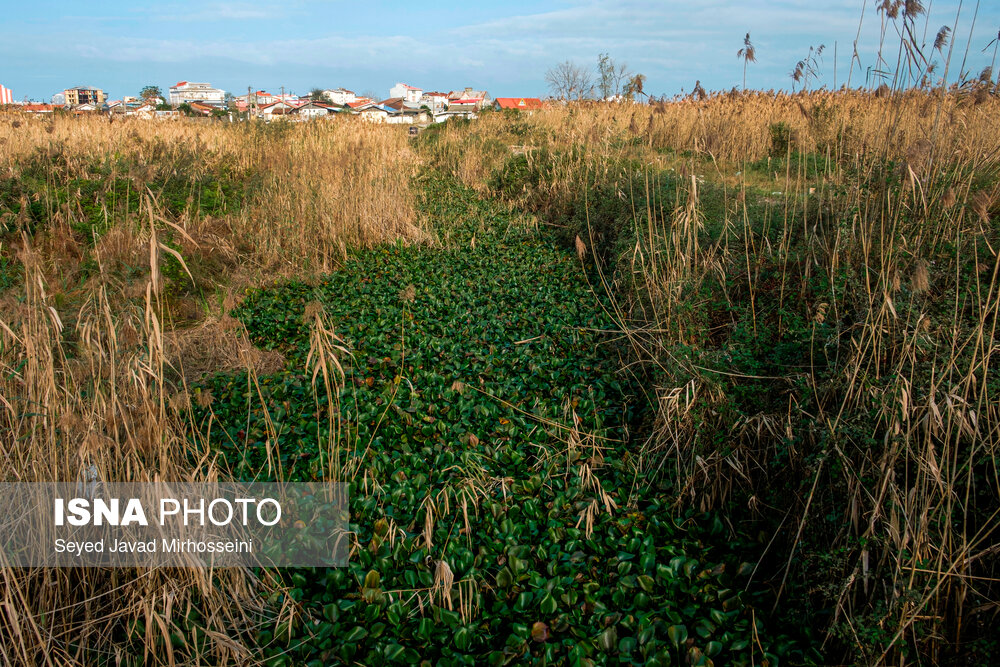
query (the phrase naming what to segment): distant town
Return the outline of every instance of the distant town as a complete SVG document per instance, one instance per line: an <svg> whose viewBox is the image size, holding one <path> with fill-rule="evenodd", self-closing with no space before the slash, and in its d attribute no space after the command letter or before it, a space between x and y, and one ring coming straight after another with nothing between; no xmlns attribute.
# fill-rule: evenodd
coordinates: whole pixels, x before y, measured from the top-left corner
<svg viewBox="0 0 1000 667"><path fill-rule="evenodd" d="M0 85L0 105L31 114L67 113L80 115L103 114L112 117L134 117L156 119L195 117L217 118L232 121L252 119L302 121L335 117L340 114L349 114L374 123L425 125L456 117L473 119L485 109L530 111L543 108L547 103L538 98L492 98L488 92L470 87L447 91L429 91L400 82L390 88L388 98L377 100L345 88L315 89L305 96L290 93L248 89L245 94L235 95L204 82L180 81L169 88L166 95L156 86L147 86L136 95L109 100L102 89L90 86L76 86L56 93L48 103L16 101L12 90Z"/></svg>

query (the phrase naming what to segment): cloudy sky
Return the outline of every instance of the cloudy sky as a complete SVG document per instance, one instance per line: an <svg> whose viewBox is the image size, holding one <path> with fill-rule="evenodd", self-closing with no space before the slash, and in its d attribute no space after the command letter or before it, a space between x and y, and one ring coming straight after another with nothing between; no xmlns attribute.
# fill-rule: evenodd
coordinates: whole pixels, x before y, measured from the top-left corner
<svg viewBox="0 0 1000 667"><path fill-rule="evenodd" d="M817 68L819 84L845 83L850 69L852 46L857 37L860 64L854 63L852 85L862 84L876 64L882 19L873 0L686 0L682 1L526 0L437 1L281 0L228 2L209 0L100 0L30 0L6 4L0 47L0 82L13 90L16 98L48 99L55 92L74 85L102 86L112 97L137 93L147 83L166 89L178 80L206 81L237 94L252 88L307 93L312 87L344 87L384 95L399 80L430 89L485 88L495 96L544 96L546 68L566 59L592 68L602 51L647 76L646 91L656 95L690 91L697 79L708 89L725 89L742 84L742 62L735 56L749 30L759 61L748 68L748 87L790 88L790 71L812 46L827 45ZM957 26L949 80L955 79L961 65L977 74L994 59L994 46L987 46L1000 30L1000 1L964 0L959 14L959 0L922 0L931 10L915 24L915 38L930 45L942 25ZM894 65L899 47L898 26L889 24L883 52Z"/></svg>

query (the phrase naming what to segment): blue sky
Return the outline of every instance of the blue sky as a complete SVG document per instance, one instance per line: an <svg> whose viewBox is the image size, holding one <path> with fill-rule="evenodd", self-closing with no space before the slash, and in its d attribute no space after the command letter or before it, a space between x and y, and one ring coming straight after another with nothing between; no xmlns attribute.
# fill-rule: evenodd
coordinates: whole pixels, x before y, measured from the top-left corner
<svg viewBox="0 0 1000 667"><path fill-rule="evenodd" d="M313 87L344 87L386 96L391 85L400 80L428 89L485 88L495 96L540 96L546 94L545 69L566 59L592 67L602 51L647 76L646 91L658 95L690 91L697 79L708 89L727 89L742 82L742 66L736 55L748 30L757 48L758 63L748 66L747 83L750 87L790 88L789 73L811 46L827 45L820 66L820 83L833 84L835 41L838 84L845 82L863 8L865 14L858 46L862 65L854 67L853 84L863 83L878 50L880 23L874 0L703 0L671 1L482 0L475 2L320 0L257 1L169 0L153 3L131 0L28 0L6 3L0 54L0 81L19 98L45 99L67 87L86 84L104 88L113 98L136 93L147 83L165 88L179 80L206 81L237 94L248 88L306 93ZM974 27L971 23L977 0L965 0L958 25L950 79L954 79L972 35L965 68L977 73L992 61L994 51L980 52L1000 31L1000 1L981 0ZM928 21L917 23L917 38L931 42L941 25L955 25L958 0L922 0L931 7ZM899 39L890 27L888 52L894 62Z"/></svg>

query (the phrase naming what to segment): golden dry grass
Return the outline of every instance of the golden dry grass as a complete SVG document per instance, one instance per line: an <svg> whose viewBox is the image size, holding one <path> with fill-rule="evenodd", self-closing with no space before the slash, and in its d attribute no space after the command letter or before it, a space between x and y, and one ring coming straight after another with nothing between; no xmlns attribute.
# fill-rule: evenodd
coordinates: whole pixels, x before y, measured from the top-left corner
<svg viewBox="0 0 1000 667"><path fill-rule="evenodd" d="M189 401L211 402L211 396L189 390L187 381L207 371L248 369L251 377L282 368L282 357L253 348L240 324L226 314L235 304L231 293L243 285L285 276L307 277L335 265L347 248L392 240L415 241L422 237L410 184L416 163L404 133L360 123L317 123L284 129L146 121L109 123L105 118L0 118L0 177L17 184L30 164L52 188L70 185L67 201L35 193L45 205L44 219L29 234L28 199L21 201L20 214L7 214L0 255L21 277L0 299L0 433L5 481L73 481L92 469L104 481L203 480L225 475L203 451L205 426L185 420ZM0 569L0 660L5 664L91 664L118 660L113 646L138 621L147 664L250 664L255 660L238 636L260 618L264 589L275 587L242 571ZM169 212L152 185L179 171L194 184L202 177L223 174L248 185L244 200L213 215L202 214L195 185L182 209ZM79 230L91 220L73 189L78 179L107 183L97 197L112 222L95 240ZM170 636L193 608L200 614L206 639L176 650ZM114 180L123 178L142 204L123 216L115 203ZM194 270L197 286L186 294L182 282ZM172 277L164 271L170 261L178 268Z"/></svg>
<svg viewBox="0 0 1000 667"><path fill-rule="evenodd" d="M914 94L821 93L723 95L656 105L577 105L519 117L485 113L474 125L443 127L429 153L436 164L483 192L516 149L531 163L546 159L546 180L506 197L541 214L599 185L649 183L642 191L619 189L621 201L647 203L633 212L636 247L624 261L631 279L611 286L618 317L640 362L665 371L656 395L656 434L640 454L643 467L673 470L677 501L710 510L747 496L755 513L781 453L782 472L806 480L805 492L787 510L780 555L791 565L819 510L839 512L845 528L830 541L846 555L826 575L845 642L868 664L900 659L899 647L909 641L933 659L996 606L966 607L966 599L990 599L996 559L995 519L978 525L969 498L1000 445L1000 403L993 394L995 330L1000 301L993 222L997 211L1000 102L991 96ZM93 465L105 479L197 479L221 474L208 463L192 465L188 452L204 452L198 428L183 419L185 403L212 399L187 392L186 380L206 369L270 370L282 361L252 348L238 324L226 318L232 288L284 276L307 276L334 266L348 247L390 240L419 241L429 234L418 222L411 183L417 160L399 128L336 121L280 130L198 124L0 117L0 177L16 179L33 159L46 165L53 187L81 179L122 179L143 196L140 208L90 240L78 230L89 218L73 199L46 207L43 223L34 235L7 234L0 254L17 259L23 279L4 295L0 312L0 423L7 480L73 479ZM142 618L149 663L241 664L249 658L228 638L252 621L260 583L238 573L17 571L1 568L0 654L7 663L77 664L93 659L69 645L101 646L112 630ZM787 326L763 310L769 298L813 327L843 321L839 379L832 383L807 366L767 380L783 387L805 381L815 395L815 414L790 400L781 409L723 419L735 381L701 365L676 366L675 344L702 345L713 332L691 314L691 294L716 286L751 329ZM245 200L214 215L202 214L193 185L189 205L171 212L150 186L178 169L191 179L223 173L251 185ZM205 656L165 654L152 649L190 605L198 606L211 633ZM311 362L329 388L337 382L336 341L314 311ZM788 128L786 151L830 158L818 173L801 164L769 171L776 125ZM838 299L816 298L803 287L821 276L832 284L847 270L855 281ZM763 231L749 222L753 199L782 220L777 230ZM855 415L871 413L876 446L847 433ZM175 291L188 268L211 298L201 301ZM721 188L720 220L707 220L703 181ZM852 625L860 610L891 640L878 644ZM673 168L675 197L669 205L650 195ZM601 256L586 233L574 240L582 262ZM725 452L704 436L713 429L730 434ZM184 258L175 276L163 275L174 251ZM709 221L729 230L722 238L705 236ZM976 281L955 278L966 264L973 264ZM139 267L138 274L123 278L123 267ZM443 596L452 583L439 572Z"/></svg>
<svg viewBox="0 0 1000 667"><path fill-rule="evenodd" d="M486 188L493 170L514 150L530 157L544 151L563 152L571 145L575 150L572 156L562 156L545 187L555 197L576 184L575 175L587 171L596 182L622 158L640 159L645 167L682 167L691 155L697 157L700 170L709 169L727 184L735 186L784 184L788 175L783 171L768 181L755 181L744 173L743 164L766 160L773 152L772 128L780 123L787 127L793 150L809 154L827 155L845 165L861 163L876 155L903 160L919 173L933 158L936 163L974 165L996 158L1000 145L995 119L1000 110L1000 99L994 96L981 97L974 94L938 95L917 90L888 97L859 91L823 92L794 94L757 92L716 94L701 100L690 98L648 105L590 103L553 108L517 118L501 113L482 115L471 133L462 128L447 129L436 151L440 163L475 189Z"/></svg>
<svg viewBox="0 0 1000 667"><path fill-rule="evenodd" d="M828 638L864 664L902 663L909 646L935 662L985 631L997 603L997 520L984 496L998 497L994 460L1000 452L1000 396L995 395L1000 262L996 224L1000 186L999 98L972 94L825 92L802 94L728 94L649 105L578 104L523 116L485 114L475 125L446 128L431 146L435 161L472 186L554 217L577 215L582 193L618 197L632 206L625 228L634 247L618 258L617 282L606 284L637 361L659 369L656 432L642 452L643 474L670 469L678 503L706 510L749 504L747 518L768 518L777 529L771 558L780 561L773 581L780 600L790 576L807 558L826 567L808 586L826 592L833 615ZM736 342L712 342L739 328L754 339L795 328L813 332L809 358L800 366L768 370L763 378L723 360L745 351ZM786 397L783 404L734 417L733 397L740 382ZM497 174L519 154L546 176L511 192ZM789 488L804 480L797 498L777 510L762 504L779 474ZM801 542L822 539L824 548L803 555ZM723 303L703 315L708 293L719 294ZM839 531L824 535L829 515L837 517ZM851 286L841 291L816 289L839 281ZM710 185L714 204L706 208L702 189ZM789 139L776 153L775 132ZM693 348L701 361L677 356ZM601 276L610 282L614 264Z"/></svg>

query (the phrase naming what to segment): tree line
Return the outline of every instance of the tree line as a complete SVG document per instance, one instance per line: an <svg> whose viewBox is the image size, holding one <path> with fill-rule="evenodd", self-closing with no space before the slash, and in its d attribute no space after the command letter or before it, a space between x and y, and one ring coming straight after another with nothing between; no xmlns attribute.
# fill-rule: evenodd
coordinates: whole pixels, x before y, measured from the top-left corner
<svg viewBox="0 0 1000 667"><path fill-rule="evenodd" d="M545 73L545 80L553 97L568 100L579 100L599 98L604 100L635 99L648 96L643 90L646 79L646 75L631 72L626 63L616 61L606 53L601 53L598 58L596 70L579 65L568 60L554 66Z"/></svg>

